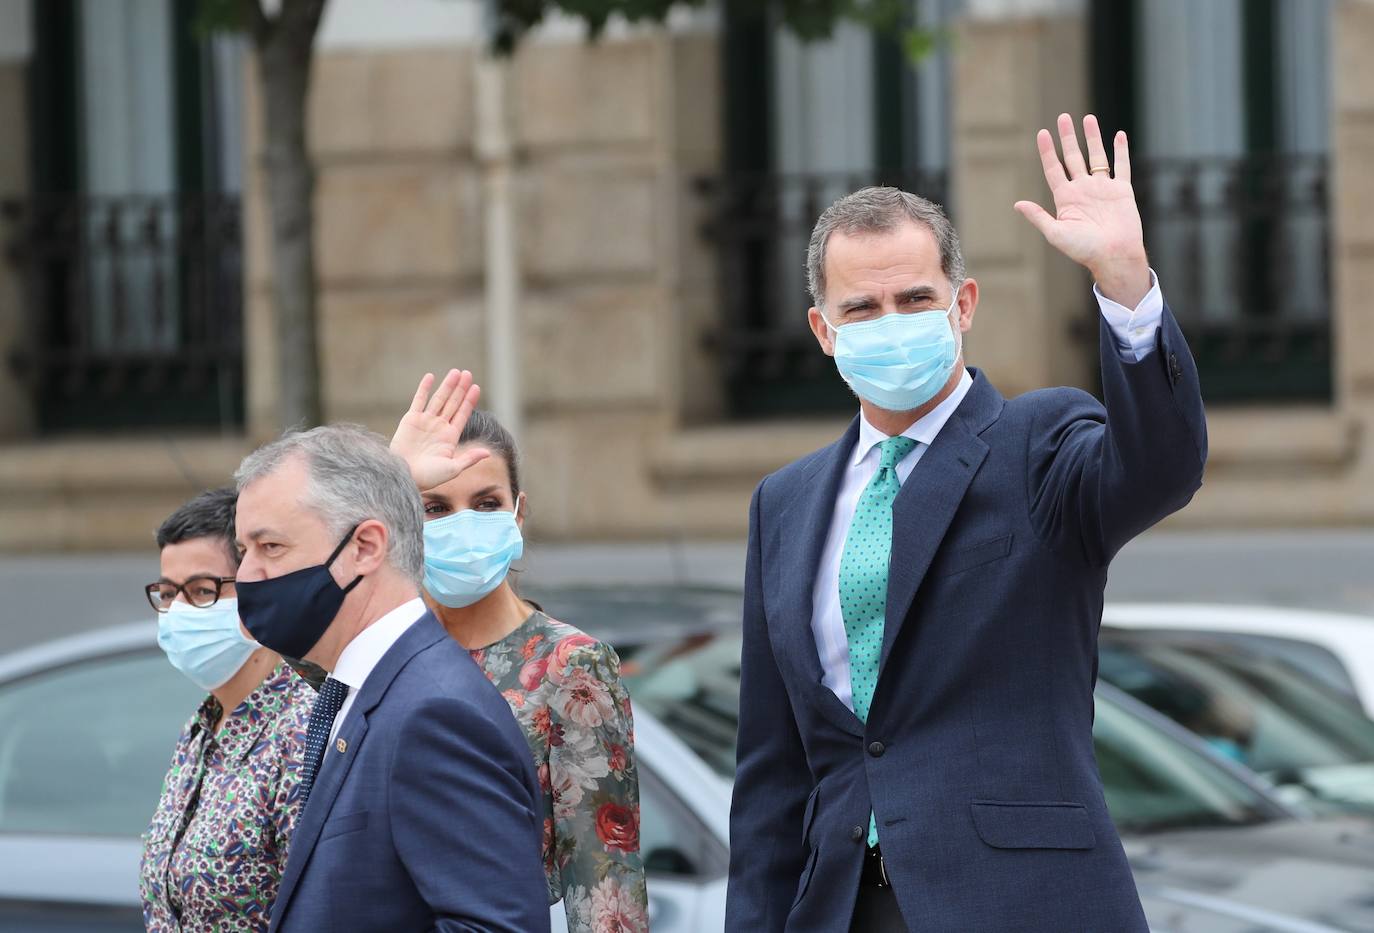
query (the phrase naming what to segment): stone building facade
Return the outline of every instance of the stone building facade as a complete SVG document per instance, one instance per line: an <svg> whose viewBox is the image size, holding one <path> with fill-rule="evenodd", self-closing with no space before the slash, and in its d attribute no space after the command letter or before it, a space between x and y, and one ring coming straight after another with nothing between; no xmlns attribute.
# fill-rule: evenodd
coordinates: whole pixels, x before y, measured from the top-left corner
<svg viewBox="0 0 1374 933"><path fill-rule="evenodd" d="M847 418L835 373L770 340L805 317L795 283L764 287L756 276L800 274L807 210L847 183L904 177L872 170L897 151L903 168L940 180L983 296L967 355L1008 395L1050 384L1095 385L1088 282L1010 210L1017 197L1045 198L1032 136L1061 110L1102 109L1104 7L1082 0L916 0L917 13L939 17L939 52L896 104L886 98L890 65L851 29L813 50L735 22L728 8L676 19L665 29L617 29L594 45L557 23L523 47L504 71L506 106L498 111L509 155L493 152L478 23L466 5L434 0L389 3L384 17L366 0L333 0L318 46L309 133L317 170L316 220L322 367L327 417L390 430L423 371L463 365L491 386L513 375L493 372L491 196L494 173L509 172L516 242L503 268L514 277L515 387L488 400L519 420L536 537L562 540L741 536L750 492L763 474L835 438ZM239 168L220 171L241 202L242 369L235 404L195 423L101 419L101 389L84 390L89 415L53 428L48 384L24 363L45 335L21 233L42 174L40 56L51 31L27 0L0 0L0 120L19 131L0 140L0 191L10 261L0 266L0 342L9 348L0 376L0 549L143 548L160 517L197 487L226 481L241 454L279 430L259 107L249 56L218 50L204 59L238 80L217 130L237 146ZM1374 522L1374 353L1374 218L1374 68L1364 50L1374 46L1374 1L1329 0L1327 56L1301 65L1320 72L1330 118L1322 149L1322 292L1329 389L1221 398L1210 406L1212 449L1205 487L1174 527L1277 526ZM873 118L853 133L843 103L851 90L872 102ZM783 182L806 173L825 179L794 199ZM857 153L833 146L844 133L877 140ZM750 150L751 133L774 140L768 159ZM889 108L914 128L903 138L887 125ZM749 303L761 295L782 306L756 315ZM1160 268L1166 291L1187 272ZM790 211L798 222L783 232L774 222ZM752 237L764 217L768 247ZM167 0L116 0L133 8ZM748 198L730 185L748 176Z"/></svg>

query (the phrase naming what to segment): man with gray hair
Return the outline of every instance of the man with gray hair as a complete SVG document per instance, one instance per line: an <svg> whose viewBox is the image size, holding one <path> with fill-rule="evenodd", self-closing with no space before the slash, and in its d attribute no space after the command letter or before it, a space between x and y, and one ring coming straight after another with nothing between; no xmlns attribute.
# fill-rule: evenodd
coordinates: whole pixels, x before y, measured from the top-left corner
<svg viewBox="0 0 1374 933"><path fill-rule="evenodd" d="M259 643L285 655L313 662L329 672L312 709L299 788L305 801L271 918L271 930L427 931L536 931L549 929L541 853L542 798L525 741L503 698L425 606L419 593L423 562L422 506L408 469L379 436L354 426L329 426L289 435L250 454L238 469L237 543L244 556L236 577L241 619Z"/></svg>
<svg viewBox="0 0 1374 933"><path fill-rule="evenodd" d="M853 930L868 933L1077 930L1146 933L1146 923L1125 856L1106 806L1091 742L1097 642L1108 564L1125 542L1188 502L1200 484L1208 444L1196 368L1147 261L1124 133L1116 134L1114 176L1095 117L1085 117L1086 163L1070 116L1058 120L1062 163L1048 130L1036 140L1056 213L1024 200L1013 205L1062 253L1091 271L1102 316L1100 348L1104 405L1083 391L1059 387L1004 400L983 372L964 367L962 335L972 327L980 289L965 271L957 236L939 206L894 188L868 188L836 201L818 220L808 250L812 333L859 400L859 413L839 441L764 478L752 499L745 585L738 766L732 810L727 930L744 933Z"/></svg>

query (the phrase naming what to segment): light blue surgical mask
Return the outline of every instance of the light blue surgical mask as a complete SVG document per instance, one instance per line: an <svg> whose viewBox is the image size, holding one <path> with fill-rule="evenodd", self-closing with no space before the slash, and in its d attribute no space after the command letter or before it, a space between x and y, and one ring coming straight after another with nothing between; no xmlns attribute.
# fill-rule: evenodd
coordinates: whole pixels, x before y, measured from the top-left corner
<svg viewBox="0 0 1374 933"><path fill-rule="evenodd" d="M181 600L174 601L167 612L159 614L158 643L174 667L204 690L210 691L229 681L243 666L259 645L243 633L239 620L237 598L222 598L209 607L197 608Z"/></svg>
<svg viewBox="0 0 1374 933"><path fill-rule="evenodd" d="M442 605L452 608L461 608L474 604L495 590L507 576L511 563L523 555L523 538L516 520L516 512L465 510L424 523L424 586L429 595Z"/></svg>
<svg viewBox="0 0 1374 933"><path fill-rule="evenodd" d="M834 359L840 374L858 397L887 411L909 411L920 407L937 395L950 379L961 352L961 331L953 319L958 305L957 289L951 306L943 312L890 313L874 320L851 323L836 327L826 319L827 326L834 336Z"/></svg>

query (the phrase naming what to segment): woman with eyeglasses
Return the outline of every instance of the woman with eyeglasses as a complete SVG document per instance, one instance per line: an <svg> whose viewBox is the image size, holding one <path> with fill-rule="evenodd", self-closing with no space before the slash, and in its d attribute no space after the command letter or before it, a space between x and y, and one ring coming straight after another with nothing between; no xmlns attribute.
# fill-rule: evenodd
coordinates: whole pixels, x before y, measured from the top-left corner
<svg viewBox="0 0 1374 933"><path fill-rule="evenodd" d="M234 581L239 561L234 528L236 493L232 488L203 493L176 510L155 533L160 552L160 579L146 587L147 598L158 614L158 642L171 664L208 694L179 736L156 812L144 840L140 886L146 930L153 932L190 930L265 931L287 857L289 840L302 804L297 790L314 690L275 654L252 641L239 621Z"/></svg>
<svg viewBox="0 0 1374 933"><path fill-rule="evenodd" d="M451 636L463 646L506 699L530 746L544 798L543 858L550 904L563 901L569 933L648 933L648 899L639 841L640 804L631 706L614 650L520 597L511 585L510 564L524 553L522 533L528 501L520 483L519 456L514 437L489 413L474 410L479 392L470 372L454 370L434 390L434 376L426 374L392 440L391 449L406 461L419 488L424 508L424 598Z"/></svg>

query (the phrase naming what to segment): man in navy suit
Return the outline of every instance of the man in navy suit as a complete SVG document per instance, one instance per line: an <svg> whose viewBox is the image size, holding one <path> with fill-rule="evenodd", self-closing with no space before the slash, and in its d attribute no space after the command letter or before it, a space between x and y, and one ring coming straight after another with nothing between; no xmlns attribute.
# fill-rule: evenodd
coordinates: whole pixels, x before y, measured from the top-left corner
<svg viewBox="0 0 1374 933"><path fill-rule="evenodd" d="M425 606L418 594L423 562L422 507L407 468L381 438L362 429L336 426L289 435L249 455L238 470L237 538L244 555L238 577L242 620L258 641L288 656L311 661L329 672L312 711L298 792L308 797L293 836L271 921L272 931L548 931L549 917L541 852L543 802L526 742L501 695Z"/></svg>
<svg viewBox="0 0 1374 933"><path fill-rule="evenodd" d="M1014 205L1057 249L1092 272L1101 315L1102 404L1078 389L1058 388L1004 400L984 373L963 366L962 341L977 308L978 284L965 275L957 237L939 206L893 189L864 189L836 202L818 219L808 254L814 335L860 400L860 413L839 441L764 478L752 500L746 578L737 779L732 810L728 931L1145 933L1146 925L1128 864L1106 806L1091 742L1098 634L1109 561L1128 540L1187 503L1201 483L1207 436L1196 369L1147 261L1124 133L1116 135L1114 176L1095 117L1085 117L1086 163L1070 116L1058 120L1063 163L1045 129L1036 140L1057 213L1023 201Z"/></svg>

